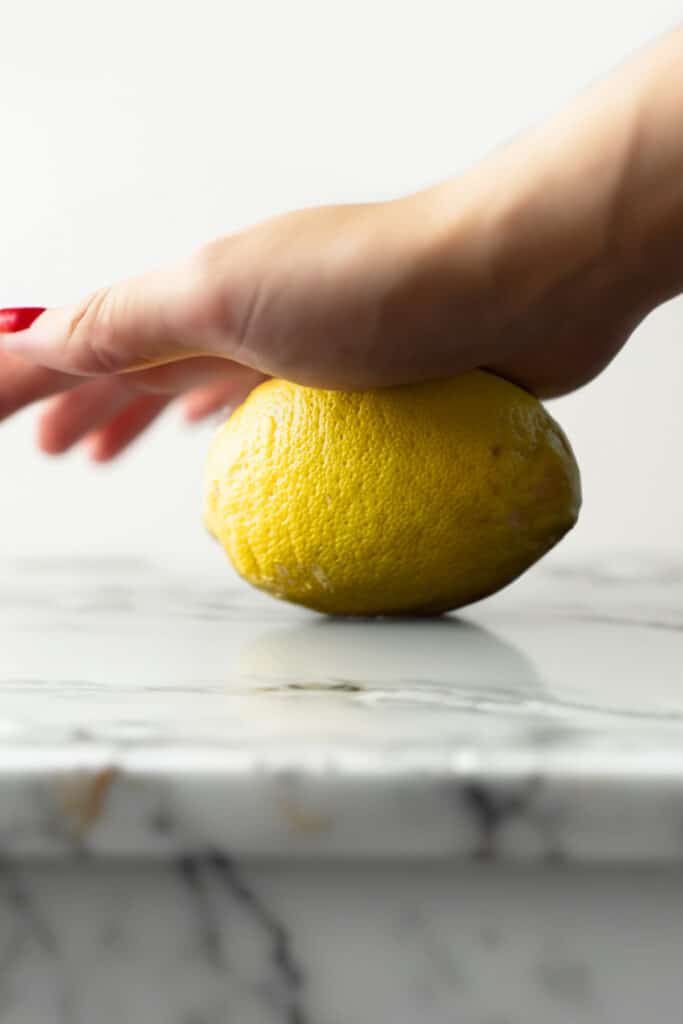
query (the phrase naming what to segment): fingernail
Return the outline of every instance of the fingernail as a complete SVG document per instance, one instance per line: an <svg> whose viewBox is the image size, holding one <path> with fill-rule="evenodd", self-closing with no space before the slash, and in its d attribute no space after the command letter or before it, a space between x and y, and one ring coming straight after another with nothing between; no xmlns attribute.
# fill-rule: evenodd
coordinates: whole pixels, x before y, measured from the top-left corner
<svg viewBox="0 0 683 1024"><path fill-rule="evenodd" d="M19 332L27 329L46 311L44 307L25 307L21 308L0 309L0 333L5 333L10 334Z"/></svg>

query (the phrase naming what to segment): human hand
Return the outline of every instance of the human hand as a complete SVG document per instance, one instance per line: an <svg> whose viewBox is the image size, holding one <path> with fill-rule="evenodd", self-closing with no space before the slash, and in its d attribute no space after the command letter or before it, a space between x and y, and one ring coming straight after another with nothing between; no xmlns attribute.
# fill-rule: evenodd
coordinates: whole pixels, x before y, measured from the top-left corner
<svg viewBox="0 0 683 1024"><path fill-rule="evenodd" d="M344 273L354 278L348 282L351 304L364 302L356 286L365 266L352 246L353 238L360 243L360 224L370 222L366 208L342 208L289 214L236 237L213 242L181 265L98 291L73 309L39 311L0 311L0 335L5 339L0 354L0 418L9 416L31 402L56 394L39 421L39 443L47 452L60 453L87 436L92 454L100 460L113 457L151 422L176 394L185 393L185 415L195 420L238 400L269 372L282 372L296 361L297 342L327 329L330 343L339 336L341 357L353 309L345 306ZM282 288L285 310L272 309L271 355L258 351L251 363L244 357L242 333L245 314L266 276L270 298ZM321 302L320 283L327 272L331 302ZM315 320L318 310L323 318L320 328L306 320ZM331 350L328 357L332 373L337 362ZM279 331L290 332L282 341L273 336ZM374 315L368 296L368 316ZM352 219L357 231L348 231ZM359 311L358 327L365 314ZM348 380L355 375L351 365Z"/></svg>
<svg viewBox="0 0 683 1024"><path fill-rule="evenodd" d="M362 389L455 374L477 367L489 368L544 397L562 394L589 381L609 362L650 309L682 288L683 205L678 198L683 146L670 105L681 96L683 33L679 31L575 103L565 114L499 152L455 181L394 202L309 209L277 217L239 234L210 243L181 264L99 290L74 306L46 311L27 330L1 335L0 416L43 396L58 393L40 425L45 446L57 451L83 432L94 437L95 453L104 458L157 414L173 395L188 392L193 413L239 394L269 374L320 387Z"/></svg>
<svg viewBox="0 0 683 1024"><path fill-rule="evenodd" d="M283 376L306 384L335 388L365 388L458 373L474 366L488 366L541 393L558 393L587 371L576 356L549 382L537 379L539 368L547 366L547 338L562 334L544 297L514 319L506 297L521 266L511 255L508 267L498 266L495 287L489 282L497 254L489 239L490 227L477 200L440 221L436 210L443 200L430 193L391 203L306 210L274 219L239 235L211 243L183 264L102 289L74 307L46 311L26 330L4 336L0 357L0 416L7 416L35 400L55 395L40 418L39 441L46 451L60 453L85 436L95 458L110 459L146 427L176 394L186 394L186 412L194 419L240 397L266 375ZM575 339L567 335L557 349L555 361Z"/></svg>
<svg viewBox="0 0 683 1024"><path fill-rule="evenodd" d="M0 311L0 332L22 331L13 337L4 333L4 350L0 350L0 419L34 401L56 395L41 416L38 435L43 450L58 454L87 436L91 452L98 460L113 457L148 425L177 393L186 393L185 413L194 420L239 399L267 373L303 373L308 381L340 383L342 373L351 387L362 367L351 353L348 368L343 364L344 350L354 346L359 354L370 329L382 287L373 288L373 279L391 274L392 256L380 253L378 243L388 246L399 225L379 206L304 211L274 220L241 235L210 244L181 265L97 292L73 309L44 311L36 324L40 311ZM267 333L267 346L257 347L252 359L246 354L246 310L254 306L259 294L258 331ZM375 235L375 215L381 214L389 233ZM309 346L317 346L319 359L309 359Z"/></svg>
<svg viewBox="0 0 683 1024"><path fill-rule="evenodd" d="M239 402L261 378L248 371L226 373L225 363L209 360L191 360L182 367L173 365L142 373L87 378L39 366L25 359L0 351L0 421L36 401L48 399L38 421L37 439L39 446L48 454L62 454L84 439L91 457L96 461L106 462L121 454L167 407L176 395L183 394L183 410L187 422L196 422ZM0 331L12 331L33 321L42 310L0 310Z"/></svg>

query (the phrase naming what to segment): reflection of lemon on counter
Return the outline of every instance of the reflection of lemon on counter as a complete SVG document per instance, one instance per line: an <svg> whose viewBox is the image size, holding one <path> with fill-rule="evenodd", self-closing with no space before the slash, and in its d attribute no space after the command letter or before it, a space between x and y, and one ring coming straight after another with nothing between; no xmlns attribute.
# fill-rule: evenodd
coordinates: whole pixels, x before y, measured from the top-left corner
<svg viewBox="0 0 683 1024"><path fill-rule="evenodd" d="M337 620L317 617L292 625L277 626L248 637L239 649L238 675L251 691L294 698L328 698L330 703L347 705L351 702L403 704L407 702L424 707L474 707L485 703L489 710L523 709L530 700L544 700L544 688L528 653L501 636L461 617L411 619L379 622L365 618Z"/></svg>
<svg viewBox="0 0 683 1024"><path fill-rule="evenodd" d="M207 466L206 524L223 546L237 571L250 583L276 596L328 613L366 615L444 612L487 596L507 584L537 560L575 524L581 502L578 468L564 434L538 401L522 389L479 370L453 379L361 393L330 392L274 380L257 387L214 439Z"/></svg>

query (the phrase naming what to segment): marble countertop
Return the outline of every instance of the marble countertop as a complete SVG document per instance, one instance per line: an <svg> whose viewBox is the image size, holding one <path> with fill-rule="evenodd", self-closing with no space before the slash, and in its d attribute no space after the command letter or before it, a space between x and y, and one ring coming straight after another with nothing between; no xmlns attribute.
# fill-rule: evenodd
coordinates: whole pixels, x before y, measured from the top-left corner
<svg viewBox="0 0 683 1024"><path fill-rule="evenodd" d="M79 854L163 857L196 850L264 857L502 857L568 861L677 859L683 856L683 563L674 559L614 556L582 566L549 559L504 593L461 614L432 621L333 621L268 599L238 582L218 560L213 576L139 561L48 559L3 561L0 589L0 850L7 854L58 856Z"/></svg>

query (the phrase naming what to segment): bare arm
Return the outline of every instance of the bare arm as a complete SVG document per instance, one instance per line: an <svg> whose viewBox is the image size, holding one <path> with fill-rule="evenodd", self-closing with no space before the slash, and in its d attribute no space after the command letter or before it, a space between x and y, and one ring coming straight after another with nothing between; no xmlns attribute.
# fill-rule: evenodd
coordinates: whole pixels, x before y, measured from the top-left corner
<svg viewBox="0 0 683 1024"><path fill-rule="evenodd" d="M416 197L432 217L433 245L423 280L442 281L443 292L433 299L446 313L444 336L448 331L450 282L462 272L462 233L478 240L469 252L479 283L472 288L472 322L486 324L486 304L490 304L491 365L542 395L561 394L588 381L606 365L641 320L659 304L683 291L683 31L682 27L640 53L574 101L569 108L457 179Z"/></svg>
<svg viewBox="0 0 683 1024"><path fill-rule="evenodd" d="M635 327L655 306L683 290L683 29L678 29L631 59L555 117L450 182L395 202L304 210L278 217L240 234L212 242L181 265L104 288L73 307L48 311L30 329L3 336L7 359L15 359L10 375L0 376L0 415L49 392L54 370L54 392L71 389L48 414L57 428L91 382L76 387L78 377L105 378L127 393L175 394L192 387L224 394L271 374L331 388L366 388L456 373L484 365L544 396L564 393L590 380L611 360ZM100 427L85 414L79 420L81 433Z"/></svg>

